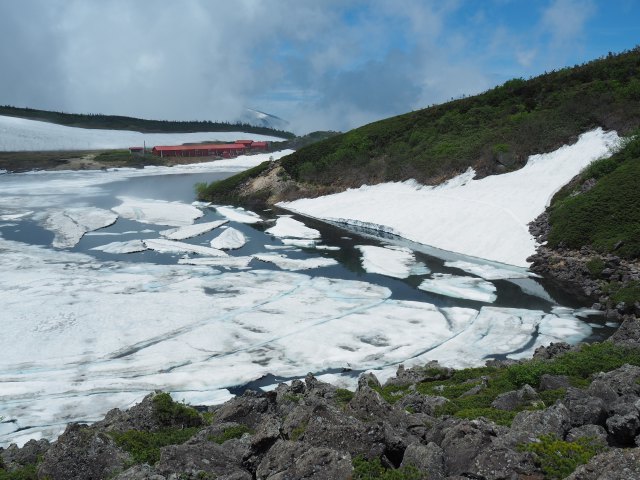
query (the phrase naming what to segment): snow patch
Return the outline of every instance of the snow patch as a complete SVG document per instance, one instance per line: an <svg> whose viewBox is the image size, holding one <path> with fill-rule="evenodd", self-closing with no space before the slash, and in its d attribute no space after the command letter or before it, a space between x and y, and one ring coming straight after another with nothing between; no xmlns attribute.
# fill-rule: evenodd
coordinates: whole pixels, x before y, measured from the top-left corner
<svg viewBox="0 0 640 480"><path fill-rule="evenodd" d="M272 227L266 230L266 232L276 237L281 238L309 239L316 239L320 238L320 233L318 230L306 227L304 223L287 216L281 216L276 220L276 224Z"/></svg>
<svg viewBox="0 0 640 480"><path fill-rule="evenodd" d="M203 216L203 212L199 209L191 205L180 202L172 202L160 200L146 199L142 199L131 197L117 197L122 202L121 205L111 208L114 212L118 213L121 217L147 224L164 225L179 227L185 226L193 224L194 220Z"/></svg>
<svg viewBox="0 0 640 480"><path fill-rule="evenodd" d="M427 279L422 281L418 288L422 290L438 294L457 298L477 301L491 303L496 300L496 287L491 283L475 277L468 277L437 273L432 275L432 279Z"/></svg>
<svg viewBox="0 0 640 480"><path fill-rule="evenodd" d="M389 246L381 247L369 245L359 245L355 247L362 252L361 262L364 270L370 273L376 273L397 278L406 278L415 274L426 274L430 273L429 269L422 263L417 263L413 252L407 248L395 246Z"/></svg>
<svg viewBox="0 0 640 480"><path fill-rule="evenodd" d="M280 254L272 253L263 253L261 254L254 254L253 257L258 260L275 264L279 268L285 270L294 271L312 269L329 266L336 265L339 263L335 260L330 258L321 257L301 259L293 259Z"/></svg>
<svg viewBox="0 0 640 480"><path fill-rule="evenodd" d="M182 240L198 236L208 232L224 224L228 223L228 220L220 220L209 222L189 225L175 229L171 229L162 231L159 233L166 238L173 240Z"/></svg>
<svg viewBox="0 0 640 480"><path fill-rule="evenodd" d="M445 250L516 266L527 267L530 263L525 259L535 252L536 243L526 225L543 212L556 192L595 159L610 156L620 143L616 132L605 132L599 128L581 135L575 144L564 146L551 153L530 156L526 166L516 171L475 180L473 169L439 186L422 186L414 182L388 183L351 189L344 192L317 198L283 202L278 206L301 214L338 223L357 225L399 235L409 240Z"/></svg>
<svg viewBox="0 0 640 480"><path fill-rule="evenodd" d="M246 244L247 240L244 234L238 230L234 228L228 228L210 242L211 247L224 250L229 249L236 249L240 248Z"/></svg>
<svg viewBox="0 0 640 480"><path fill-rule="evenodd" d="M227 218L228 220L240 223L249 224L259 223L263 221L261 217L257 214L253 212L244 209L240 207L220 206L221 207L216 207L216 211L221 215Z"/></svg>
<svg viewBox="0 0 640 480"><path fill-rule="evenodd" d="M112 212L103 209L91 207L77 207L48 213L44 219L43 226L54 233L54 238L51 244L56 248L72 248L77 244L85 233L112 225L116 222L118 216Z"/></svg>

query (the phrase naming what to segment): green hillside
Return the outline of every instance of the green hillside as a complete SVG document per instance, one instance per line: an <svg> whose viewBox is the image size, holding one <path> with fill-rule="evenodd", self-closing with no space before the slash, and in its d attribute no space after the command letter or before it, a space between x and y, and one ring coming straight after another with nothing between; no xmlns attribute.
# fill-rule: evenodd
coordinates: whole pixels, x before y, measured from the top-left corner
<svg viewBox="0 0 640 480"><path fill-rule="evenodd" d="M611 157L594 163L580 174L579 178L556 195L550 209L550 223L549 246L556 248L560 246L576 249L587 246L601 253L615 252L619 256L630 258L640 258L640 136L634 136L622 149Z"/></svg>
<svg viewBox="0 0 640 480"><path fill-rule="evenodd" d="M74 127L96 129L125 130L136 131L146 133L177 133L238 131L273 136L281 138L291 139L295 137L294 133L242 123L217 122L205 121L183 121L149 120L129 117L97 114L74 114L8 106L0 106L0 115L16 117L47 122Z"/></svg>
<svg viewBox="0 0 640 480"><path fill-rule="evenodd" d="M551 151L566 143L574 142L579 134L596 127L617 131L624 136L640 125L640 46L630 51L592 61L583 65L546 73L528 80L515 79L479 95L461 99L376 122L303 148L281 160L280 180L292 184L287 188L273 188L278 194L270 197L267 192L260 192L260 196L274 201L318 194L387 181L401 181L413 178L425 184L436 184L473 166L480 177L521 168L531 154ZM229 189L238 188L241 182L228 181L223 192L217 189L211 200L228 197Z"/></svg>

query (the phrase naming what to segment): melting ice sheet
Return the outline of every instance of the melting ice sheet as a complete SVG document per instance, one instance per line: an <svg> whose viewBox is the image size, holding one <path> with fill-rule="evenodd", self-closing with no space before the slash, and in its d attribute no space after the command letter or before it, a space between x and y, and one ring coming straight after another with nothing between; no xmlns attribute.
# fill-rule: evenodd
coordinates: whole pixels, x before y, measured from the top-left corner
<svg viewBox="0 0 640 480"><path fill-rule="evenodd" d="M213 239L210 243L211 247L219 249L236 249L240 248L246 244L247 240L244 234L238 230L232 227L226 229L219 235Z"/></svg>
<svg viewBox="0 0 640 480"><path fill-rule="evenodd" d="M486 280L513 279L524 278L528 278L535 275L534 274L523 269L507 266L499 267L487 264L482 264L463 261L446 261L444 265L450 267L457 268L480 277Z"/></svg>
<svg viewBox="0 0 640 480"><path fill-rule="evenodd" d="M280 216L277 220L274 226L266 230L266 232L276 237L283 238L310 239L316 239L320 238L320 233L318 230L307 227L303 223L288 216Z"/></svg>
<svg viewBox="0 0 640 480"><path fill-rule="evenodd" d="M228 220L218 220L216 221L208 222L185 226L180 228L165 230L159 233L170 240L182 240L198 236L208 232L228 222Z"/></svg>
<svg viewBox="0 0 640 480"><path fill-rule="evenodd" d="M337 265L337 261L331 258L320 257L300 259L294 259L278 253L264 253L260 254L254 254L253 257L261 261L275 264L280 269L292 271L305 270L328 266Z"/></svg>
<svg viewBox="0 0 640 480"><path fill-rule="evenodd" d="M0 414L6 419L0 426L0 444L42 437L53 438L71 421L97 421L112 407L125 407L159 386L182 399L214 403L228 397L227 387L246 383L268 373L290 377L332 369L386 368L397 363L436 358L451 366L482 365L486 356L498 353L512 356L529 355L537 345L562 337L577 341L587 335L589 327L563 310L556 315L534 311L502 309L439 309L428 303L391 299L388 288L364 282L325 278L290 272L260 270L220 273L214 269L228 261L249 262L251 257L209 257L190 260L201 265L165 265L100 262L87 255L43 248L0 239L0 303L3 307L3 333L0 337Z"/></svg>
<svg viewBox="0 0 640 480"><path fill-rule="evenodd" d="M216 207L216 211L221 215L227 218L228 220L240 223L251 224L262 222L262 218L254 212L246 210L240 207L220 206Z"/></svg>
<svg viewBox="0 0 640 480"><path fill-rule="evenodd" d="M191 205L180 202L172 202L159 200L124 197L118 197L122 202L119 206L113 207L113 211L120 215L121 217L147 224L164 225L179 227L191 225L195 220L203 215L203 211Z"/></svg>

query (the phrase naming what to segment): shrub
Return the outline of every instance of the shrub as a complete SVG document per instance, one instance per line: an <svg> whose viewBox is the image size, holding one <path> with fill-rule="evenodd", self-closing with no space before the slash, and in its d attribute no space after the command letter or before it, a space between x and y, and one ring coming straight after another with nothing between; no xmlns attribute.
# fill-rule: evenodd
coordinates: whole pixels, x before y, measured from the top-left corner
<svg viewBox="0 0 640 480"><path fill-rule="evenodd" d="M217 436L209 436L208 438L209 440L219 444L222 444L229 440L234 439L240 438L246 433L252 434L254 432L244 425L238 425L224 429L223 433Z"/></svg>
<svg viewBox="0 0 640 480"><path fill-rule="evenodd" d="M37 467L35 464L31 464L19 468L15 470L11 471L4 470L2 465L0 465L0 480L37 480Z"/></svg>
<svg viewBox="0 0 640 480"><path fill-rule="evenodd" d="M134 463L142 463L155 464L160 458L160 449L165 446L178 444L182 444L199 431L199 428L174 429L165 429L154 432L131 430L121 433L111 433L114 440L119 447L131 454Z"/></svg>
<svg viewBox="0 0 640 480"><path fill-rule="evenodd" d="M354 392L350 391L351 390L343 389L340 388L336 390L336 399L339 404L344 405L348 404L351 401L354 396Z"/></svg>
<svg viewBox="0 0 640 480"><path fill-rule="evenodd" d="M193 427L203 425L203 420L199 413L193 408L174 401L168 393L158 393L153 399L153 409L154 415L159 423L164 426L168 426Z"/></svg>
<svg viewBox="0 0 640 480"><path fill-rule="evenodd" d="M372 460L367 460L361 456L357 456L352 462L354 469L352 480L372 480L376 479L385 480L420 480L424 477L417 468L411 466L397 469L385 469L382 465L380 459L376 458Z"/></svg>
<svg viewBox="0 0 640 480"><path fill-rule="evenodd" d="M589 438L579 438L573 442L562 441L553 435L540 436L539 442L525 444L518 447L522 451L526 451L533 452L536 456L539 463L540 467L545 474L545 478L554 479L561 479L566 477L572 473L578 466L586 463L595 455L604 449L604 446L595 439Z"/></svg>

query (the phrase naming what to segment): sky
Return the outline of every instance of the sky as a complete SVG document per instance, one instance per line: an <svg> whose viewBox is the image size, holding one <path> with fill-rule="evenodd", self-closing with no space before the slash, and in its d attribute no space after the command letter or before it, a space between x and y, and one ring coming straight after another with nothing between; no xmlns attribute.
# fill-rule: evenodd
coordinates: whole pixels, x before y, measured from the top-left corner
<svg viewBox="0 0 640 480"><path fill-rule="evenodd" d="M525 78L635 47L640 41L640 1L632 0L133 0L0 0L0 104L78 113L101 113L170 120L237 121L249 107L287 119L287 129L300 134L316 130L346 130L381 119L486 90L515 77Z"/></svg>

